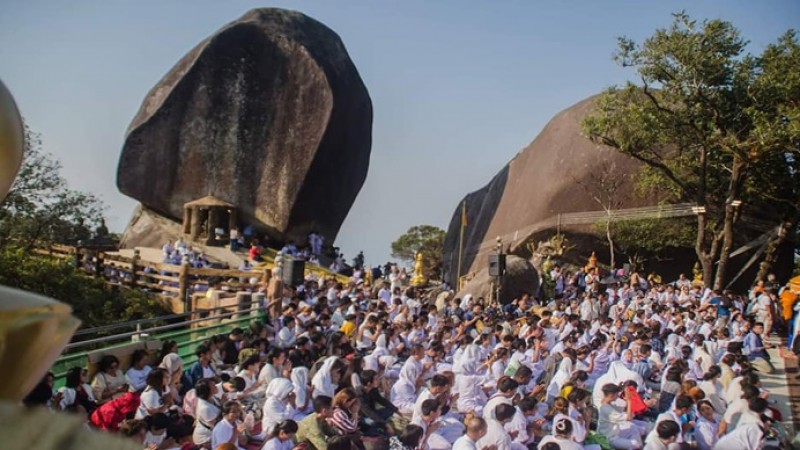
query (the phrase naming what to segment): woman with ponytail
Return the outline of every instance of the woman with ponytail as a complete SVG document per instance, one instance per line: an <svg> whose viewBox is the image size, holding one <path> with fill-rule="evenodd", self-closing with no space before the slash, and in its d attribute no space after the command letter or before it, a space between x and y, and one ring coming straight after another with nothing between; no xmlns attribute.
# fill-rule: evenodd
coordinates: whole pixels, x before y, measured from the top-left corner
<svg viewBox="0 0 800 450"><path fill-rule="evenodd" d="M266 442L262 448L262 450L290 450L294 447L293 439L298 430L298 424L293 420L285 420L275 425L272 429L270 435L270 439Z"/></svg>

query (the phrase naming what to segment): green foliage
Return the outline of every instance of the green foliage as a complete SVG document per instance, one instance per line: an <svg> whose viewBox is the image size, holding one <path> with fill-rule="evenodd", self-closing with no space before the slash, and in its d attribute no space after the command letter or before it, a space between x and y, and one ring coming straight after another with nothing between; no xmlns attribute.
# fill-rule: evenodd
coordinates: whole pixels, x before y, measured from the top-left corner
<svg viewBox="0 0 800 450"><path fill-rule="evenodd" d="M401 235L398 239L391 243L392 257L400 259L409 262L414 262L416 253L421 251L424 256L424 264L428 272L426 276L433 279L438 279L440 275L442 264L442 251L446 232L438 227L427 225L417 225L409 228L405 234Z"/></svg>
<svg viewBox="0 0 800 450"><path fill-rule="evenodd" d="M40 136L25 125L25 143L24 160L16 181L4 202L0 206L0 248L13 242L29 248L38 242L54 243L72 245L91 236L91 230L102 222L102 214L105 208L101 201L91 194L69 189L61 173L61 163L42 150Z"/></svg>
<svg viewBox="0 0 800 450"><path fill-rule="evenodd" d="M739 215L730 205L731 200L742 200L744 205L758 205L768 202L774 205L754 213L777 224L786 214L798 214L800 188L795 183L790 187L777 185L798 174L787 168L788 162L797 160L800 150L800 47L794 30L787 31L776 43L768 45L760 56L746 53L747 42L731 23L719 20L694 21L686 13L677 13L670 27L658 30L641 44L621 37L615 59L622 67L633 67L638 81L611 88L597 99L595 112L585 118L582 125L585 134L593 141L610 146L644 164L637 188L641 192L660 192L660 201L688 201L707 208L707 215L698 216L697 227L701 238L697 250L708 280L716 260L719 271L715 284L724 284L725 269Z"/></svg>
<svg viewBox="0 0 800 450"><path fill-rule="evenodd" d="M641 264L672 248L692 248L696 234L695 224L693 218L683 218L643 219L631 219L612 221L611 226L617 248L629 258L630 262ZM606 221L603 220L592 226L598 234L605 232Z"/></svg>
<svg viewBox="0 0 800 450"><path fill-rule="evenodd" d="M64 261L52 258L35 256L21 248L6 246L0 250L0 284L29 291L57 299L72 306L75 315L83 322L82 327L86 328L145 318L150 318L170 313L153 297L145 293L134 290L108 288L101 280L86 276Z"/></svg>

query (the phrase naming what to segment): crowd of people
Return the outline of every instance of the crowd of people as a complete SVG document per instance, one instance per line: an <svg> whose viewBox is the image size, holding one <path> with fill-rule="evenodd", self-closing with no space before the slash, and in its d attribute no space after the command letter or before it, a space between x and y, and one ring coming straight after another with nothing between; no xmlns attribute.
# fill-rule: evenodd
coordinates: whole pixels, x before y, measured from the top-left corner
<svg viewBox="0 0 800 450"><path fill-rule="evenodd" d="M175 342L166 342L157 358L138 350L124 372L115 356L104 356L91 380L83 367L71 368L64 386L54 392L52 373L31 394L25 403L81 415L89 428L117 433L134 439L147 449L283 449L500 450L650 449L755 450L772 445L781 418L760 378L774 370L765 338L779 331L789 331L798 296L770 281L755 286L747 295L709 290L684 278L665 284L635 274L603 285L594 270L559 281L560 269L550 273L558 292L546 299L524 294L505 305L469 295L459 298L445 294L424 300L395 267L370 284L356 278L349 285L311 280L299 287L265 286L264 316L248 328L213 337L196 348L196 361L185 366Z"/></svg>

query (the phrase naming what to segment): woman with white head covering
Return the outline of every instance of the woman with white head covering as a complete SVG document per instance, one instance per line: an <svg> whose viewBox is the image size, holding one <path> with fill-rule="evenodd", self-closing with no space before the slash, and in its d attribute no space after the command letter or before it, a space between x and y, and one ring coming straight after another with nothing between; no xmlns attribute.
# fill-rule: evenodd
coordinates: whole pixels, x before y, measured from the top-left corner
<svg viewBox="0 0 800 450"><path fill-rule="evenodd" d="M608 372L595 381L595 387L601 387L610 384L619 385L624 382L631 380L636 382L639 389L643 389L645 385L641 376L637 373L625 367L623 363L619 361L615 361L610 364ZM592 393L592 402L598 410L602 403L603 397L602 389L594 389Z"/></svg>
<svg viewBox="0 0 800 450"><path fill-rule="evenodd" d="M303 366L293 367L291 374L291 381L293 385L295 396L295 405L296 413L294 416L294 420L300 420L312 412L313 412L313 405L309 391L309 369Z"/></svg>
<svg viewBox="0 0 800 450"><path fill-rule="evenodd" d="M400 371L398 380L393 386L391 390L390 400L399 410L401 414L406 415L410 417L413 413L414 407L416 400L417 382L422 373L422 365L417 363L412 355L406 362Z"/></svg>
<svg viewBox="0 0 800 450"><path fill-rule="evenodd" d="M294 410L295 396L293 395L294 387L291 381L285 378L274 378L268 385L266 391L266 398L263 409L262 422L262 430L272 430L275 425L294 416Z"/></svg>
<svg viewBox="0 0 800 450"><path fill-rule="evenodd" d="M571 377L573 369L573 363L571 358L565 355L565 356L562 360L547 389L547 402L551 403L553 400L561 395L561 391L564 385Z"/></svg>
<svg viewBox="0 0 800 450"><path fill-rule="evenodd" d="M180 398L178 390L178 386L180 383L183 372L183 362L180 356L176 353L168 353L163 359L158 367L164 369L169 377L169 392L171 393L173 400L177 402Z"/></svg>
<svg viewBox="0 0 800 450"><path fill-rule="evenodd" d="M318 396L323 395L333 398L341 375L340 371L335 369L339 369L342 364L337 356L329 356L324 362L318 371L314 376L312 380L313 391L312 395L314 399Z"/></svg>
<svg viewBox="0 0 800 450"><path fill-rule="evenodd" d="M454 390L458 395L457 406L459 411L474 411L481 416L482 410L488 399L486 394L482 387L485 381L485 377L478 372L482 363L480 356L481 352L477 345L469 344L461 356L455 363L453 368L456 375Z"/></svg>

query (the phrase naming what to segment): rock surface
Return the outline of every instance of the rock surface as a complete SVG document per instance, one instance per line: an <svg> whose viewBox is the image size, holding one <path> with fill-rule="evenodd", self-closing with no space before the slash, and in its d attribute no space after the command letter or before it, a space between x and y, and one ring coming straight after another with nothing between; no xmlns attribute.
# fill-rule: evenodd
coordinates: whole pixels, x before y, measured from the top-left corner
<svg viewBox="0 0 800 450"><path fill-rule="evenodd" d="M621 209L654 204L651 200L639 198L630 194L633 181L629 175L639 169L639 163L609 148L597 145L581 135L580 121L590 112L593 98L588 98L557 114L528 147L522 150L484 187L466 196L468 225L465 231L463 257L461 274L480 273L488 266L487 255L494 251L496 236L504 236L504 249L521 244L538 223L565 213L600 210L599 206L578 183L590 184L591 175L606 161L613 161L616 175L625 178L620 190ZM448 282L457 287L459 233L461 222L461 204L459 203L451 219L444 245L444 264Z"/></svg>
<svg viewBox="0 0 800 450"><path fill-rule="evenodd" d="M146 208L172 221L181 221L184 203L211 194L237 206L241 223L251 223L274 239L305 241L308 232L316 230L332 243L367 176L371 145L372 107L370 97L340 38L326 26L302 14L278 9L254 9L209 37L184 56L148 94L128 130L117 173L119 191L138 200Z"/></svg>
<svg viewBox="0 0 800 450"><path fill-rule="evenodd" d="M532 264L523 258L508 254L506 262L506 270L503 280L499 298L502 304L507 304L512 300L520 297L524 292L533 296L539 288L539 278L538 273ZM456 296L462 298L467 294L471 294L476 298L480 297L489 298L493 277L489 276L487 263L486 267L480 267L468 282L461 289Z"/></svg>

